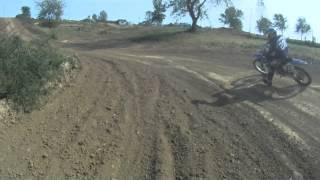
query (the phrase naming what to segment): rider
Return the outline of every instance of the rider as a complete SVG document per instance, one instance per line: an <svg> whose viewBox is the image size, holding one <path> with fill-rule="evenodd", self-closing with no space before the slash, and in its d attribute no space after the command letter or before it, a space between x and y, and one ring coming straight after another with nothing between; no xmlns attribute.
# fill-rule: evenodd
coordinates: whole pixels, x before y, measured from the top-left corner
<svg viewBox="0 0 320 180"><path fill-rule="evenodd" d="M276 68L280 68L287 63L288 59L288 46L286 40L283 36L279 35L277 35L277 31L272 28L270 28L267 32L267 40L268 40L266 48L264 52L264 54L268 60L269 64L269 70L268 74L264 77L263 82L269 86L272 86L272 82L274 74Z"/></svg>

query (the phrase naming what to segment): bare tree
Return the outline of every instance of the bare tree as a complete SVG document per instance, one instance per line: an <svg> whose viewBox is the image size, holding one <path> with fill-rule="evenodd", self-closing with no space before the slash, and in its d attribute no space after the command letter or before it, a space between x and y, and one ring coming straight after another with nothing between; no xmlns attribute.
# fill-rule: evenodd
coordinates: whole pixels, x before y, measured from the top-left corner
<svg viewBox="0 0 320 180"><path fill-rule="evenodd" d="M186 16L187 14L191 17L192 21L192 25L190 29L191 32L195 32L197 28L197 26L198 20L207 17L207 12L206 5L210 3L216 5L220 5L223 3L227 5L231 3L231 0L170 0L169 5L169 6L173 8L172 14L178 16Z"/></svg>

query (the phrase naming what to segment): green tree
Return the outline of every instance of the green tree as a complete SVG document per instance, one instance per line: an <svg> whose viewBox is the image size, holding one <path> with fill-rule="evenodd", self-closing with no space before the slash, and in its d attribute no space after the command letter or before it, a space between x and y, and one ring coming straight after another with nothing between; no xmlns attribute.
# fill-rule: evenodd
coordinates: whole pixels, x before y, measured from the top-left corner
<svg viewBox="0 0 320 180"><path fill-rule="evenodd" d="M257 28L259 32L264 34L265 35L270 27L272 27L272 22L268 19L264 17L261 17L257 22Z"/></svg>
<svg viewBox="0 0 320 180"><path fill-rule="evenodd" d="M242 23L240 18L243 16L243 12L242 11L237 9L234 7L230 7L225 10L224 14L221 14L219 19L223 24L228 25L229 25L230 28L233 28L237 30L241 30L242 28Z"/></svg>
<svg viewBox="0 0 320 180"><path fill-rule="evenodd" d="M103 10L103 11L100 12L98 19L99 22L107 22L107 12Z"/></svg>
<svg viewBox="0 0 320 180"><path fill-rule="evenodd" d="M153 0L154 11L152 13L152 23L161 24L162 24L162 23L165 18L166 17L164 13L166 12L166 6L163 2L162 0Z"/></svg>
<svg viewBox="0 0 320 180"><path fill-rule="evenodd" d="M165 13L166 9L166 4L161 0L153 0L153 4L154 10L152 11L147 11L145 17L145 22L144 20L143 24L155 24L159 25L162 24L162 23L165 18L166 17L164 13Z"/></svg>
<svg viewBox="0 0 320 180"><path fill-rule="evenodd" d="M197 28L197 26L198 20L207 17L207 11L206 7L208 3L214 4L216 5L220 5L223 3L227 5L232 2L230 1L232 0L169 0L169 6L173 8L172 13L172 15L175 15L179 17L183 17L187 15L187 14L191 17L192 21L192 26L191 24L190 32L195 32Z"/></svg>
<svg viewBox="0 0 320 180"><path fill-rule="evenodd" d="M153 14L153 12L151 11L147 11L145 15L145 21L141 22L143 23L141 24L148 25L152 24Z"/></svg>
<svg viewBox="0 0 320 180"><path fill-rule="evenodd" d="M65 6L63 1L61 0L42 0L37 2L36 3L40 10L38 17L39 20L42 21L41 24L47 27L52 28L56 26L60 23L63 12Z"/></svg>
<svg viewBox="0 0 320 180"><path fill-rule="evenodd" d="M26 6L24 6L21 8L22 14L23 16L29 18L31 18L31 14L30 7Z"/></svg>
<svg viewBox="0 0 320 180"><path fill-rule="evenodd" d="M21 9L21 14L19 14L15 17L18 18L27 19L31 19L31 14L30 7L26 6L23 6Z"/></svg>
<svg viewBox="0 0 320 180"><path fill-rule="evenodd" d="M316 44L316 37L312 36L312 43L315 44Z"/></svg>
<svg viewBox="0 0 320 180"><path fill-rule="evenodd" d="M302 39L304 34L306 34L310 32L311 30L311 26L307 23L305 18L299 18L297 21L296 28L296 32L299 33L300 33L301 37L301 41Z"/></svg>
<svg viewBox="0 0 320 180"><path fill-rule="evenodd" d="M92 17L92 19L94 22L98 22L98 16L95 14L93 14Z"/></svg>
<svg viewBox="0 0 320 180"><path fill-rule="evenodd" d="M86 17L88 18L83 19L82 22L84 22L91 23L92 21L90 14L89 16Z"/></svg>
<svg viewBox="0 0 320 180"><path fill-rule="evenodd" d="M275 14L273 19L274 21L273 26L282 32L283 35L284 32L287 28L287 19L281 14Z"/></svg>

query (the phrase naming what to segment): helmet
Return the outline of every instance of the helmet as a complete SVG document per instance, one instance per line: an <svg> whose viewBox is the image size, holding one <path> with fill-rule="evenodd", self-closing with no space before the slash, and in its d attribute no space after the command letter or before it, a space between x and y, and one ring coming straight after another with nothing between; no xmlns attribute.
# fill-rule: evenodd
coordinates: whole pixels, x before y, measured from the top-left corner
<svg viewBox="0 0 320 180"><path fill-rule="evenodd" d="M274 41L276 39L277 35L277 31L275 29L271 28L269 29L268 30L266 34L269 41Z"/></svg>

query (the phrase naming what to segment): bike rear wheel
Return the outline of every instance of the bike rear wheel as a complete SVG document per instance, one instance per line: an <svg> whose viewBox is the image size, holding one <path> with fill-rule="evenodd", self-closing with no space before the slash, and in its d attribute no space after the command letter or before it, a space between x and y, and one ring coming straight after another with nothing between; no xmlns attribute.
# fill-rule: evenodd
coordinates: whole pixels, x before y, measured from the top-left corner
<svg viewBox="0 0 320 180"><path fill-rule="evenodd" d="M310 85L312 83L312 79L310 75L302 68L295 66L294 69L294 73L293 71L292 77L297 83L301 85L306 86Z"/></svg>

